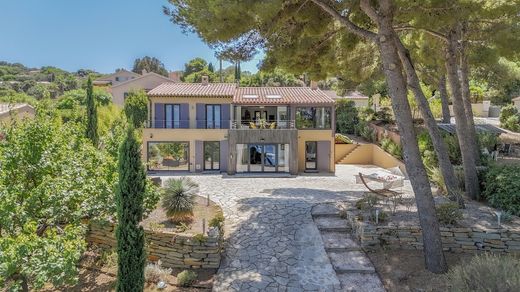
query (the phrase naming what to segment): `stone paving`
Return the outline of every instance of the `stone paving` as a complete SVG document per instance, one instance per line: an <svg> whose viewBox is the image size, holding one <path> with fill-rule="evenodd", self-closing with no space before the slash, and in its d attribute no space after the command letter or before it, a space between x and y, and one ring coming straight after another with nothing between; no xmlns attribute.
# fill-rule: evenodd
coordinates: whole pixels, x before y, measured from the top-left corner
<svg viewBox="0 0 520 292"><path fill-rule="evenodd" d="M311 215L311 208L318 203L337 201L356 201L362 194L364 187L355 183L354 175L369 166L337 165L336 176L300 176L292 178L224 178L220 175L193 175L192 178L199 183L201 194L205 196L209 194L211 198L222 206L226 220L225 232L226 242L222 261L214 281L214 291L343 291L340 282L326 253L320 233Z"/></svg>

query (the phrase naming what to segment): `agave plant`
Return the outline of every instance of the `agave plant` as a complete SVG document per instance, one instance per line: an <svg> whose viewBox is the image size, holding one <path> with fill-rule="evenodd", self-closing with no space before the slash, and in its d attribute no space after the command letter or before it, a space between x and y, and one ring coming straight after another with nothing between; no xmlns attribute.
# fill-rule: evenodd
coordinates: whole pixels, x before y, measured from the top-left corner
<svg viewBox="0 0 520 292"><path fill-rule="evenodd" d="M165 183L165 187L163 188L162 205L166 212L166 215L170 217L175 221L185 221L193 215L193 209L195 204L194 197L198 190L198 184L189 178L182 177L178 179L168 179Z"/></svg>

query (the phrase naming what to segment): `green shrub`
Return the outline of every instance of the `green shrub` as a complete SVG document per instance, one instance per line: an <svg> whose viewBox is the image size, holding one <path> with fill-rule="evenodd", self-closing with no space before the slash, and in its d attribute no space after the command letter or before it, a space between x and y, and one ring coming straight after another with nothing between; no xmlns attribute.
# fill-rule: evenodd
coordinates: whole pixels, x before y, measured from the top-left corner
<svg viewBox="0 0 520 292"><path fill-rule="evenodd" d="M446 202L448 203L443 203L437 206L436 207L436 211L439 222L446 225L451 224L455 224L460 220L463 218L462 212L459 208L458 204L454 202Z"/></svg>
<svg viewBox="0 0 520 292"><path fill-rule="evenodd" d="M461 264L452 268L446 276L446 279L451 291L469 292L472 291L520 291L520 273L518 272L520 268L520 260L511 256L500 256L488 253L476 256L468 263Z"/></svg>
<svg viewBox="0 0 520 292"><path fill-rule="evenodd" d="M99 259L97 263L98 266L108 268L113 268L117 266L117 253L114 249L111 249L107 250L102 250Z"/></svg>
<svg viewBox="0 0 520 292"><path fill-rule="evenodd" d="M216 216L209 221L209 226L211 227L215 227L219 229L220 230L222 230L224 222L224 217L222 213L218 213Z"/></svg>
<svg viewBox="0 0 520 292"><path fill-rule="evenodd" d="M336 104L336 129L339 133L354 134L355 130L355 126L359 120L358 116L358 112L355 106L355 103L351 100L343 99L339 99Z"/></svg>
<svg viewBox="0 0 520 292"><path fill-rule="evenodd" d="M501 125L504 125L510 117L514 116L518 116L518 110L515 105L511 104L505 105L507 106L502 107L500 114L499 119Z"/></svg>
<svg viewBox="0 0 520 292"><path fill-rule="evenodd" d="M483 195L493 207L507 211L514 215L520 216L520 166L516 165L502 165L504 166L495 165L490 167L486 175L485 179Z"/></svg>
<svg viewBox="0 0 520 292"><path fill-rule="evenodd" d="M442 194L446 195L448 193L442 173L438 167L430 167L432 168L427 168L428 175L430 179L431 182L435 184Z"/></svg>
<svg viewBox="0 0 520 292"><path fill-rule="evenodd" d="M177 284L182 287L188 287L194 283L197 278L197 273L191 270L184 270L177 275Z"/></svg>
<svg viewBox="0 0 520 292"><path fill-rule="evenodd" d="M508 118L502 126L505 128L515 132L520 132L520 116L516 115Z"/></svg>
<svg viewBox="0 0 520 292"><path fill-rule="evenodd" d="M495 146L495 145L499 143L497 135L493 133L483 132L482 133L478 133L477 138L478 138L479 148L485 148L490 152L494 150Z"/></svg>
<svg viewBox="0 0 520 292"><path fill-rule="evenodd" d="M389 138L385 137L386 138L381 139L381 148L390 154L400 159L402 159L402 147Z"/></svg>
<svg viewBox="0 0 520 292"><path fill-rule="evenodd" d="M376 134L374 130L370 127L368 123L364 122L360 122L357 126L356 124L356 133L357 135L362 137L366 140L370 142L375 142L376 140Z"/></svg>
<svg viewBox="0 0 520 292"><path fill-rule="evenodd" d="M348 137L344 135L337 133L335 135L335 144L353 144L353 141Z"/></svg>
<svg viewBox="0 0 520 292"><path fill-rule="evenodd" d="M200 244L204 244L207 240L207 237L202 234L197 234L193 236L193 240L196 242Z"/></svg>
<svg viewBox="0 0 520 292"><path fill-rule="evenodd" d="M198 185L192 179L185 177L177 179L169 179L165 182L165 186L163 190L162 203L162 207L165 209L167 216L171 217L174 221L184 221L190 218L193 214L193 210L195 203L195 195L198 191Z"/></svg>

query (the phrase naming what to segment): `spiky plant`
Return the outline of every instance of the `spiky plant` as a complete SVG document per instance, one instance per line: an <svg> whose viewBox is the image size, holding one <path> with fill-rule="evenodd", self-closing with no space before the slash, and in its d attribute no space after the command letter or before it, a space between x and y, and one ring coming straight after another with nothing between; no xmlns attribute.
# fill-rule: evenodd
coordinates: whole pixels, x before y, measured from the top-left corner
<svg viewBox="0 0 520 292"><path fill-rule="evenodd" d="M168 179L165 183L162 199L162 207L165 209L167 216L171 217L174 221L185 221L193 215L193 210L195 203L195 195L198 191L198 184L189 178L183 177L178 179Z"/></svg>

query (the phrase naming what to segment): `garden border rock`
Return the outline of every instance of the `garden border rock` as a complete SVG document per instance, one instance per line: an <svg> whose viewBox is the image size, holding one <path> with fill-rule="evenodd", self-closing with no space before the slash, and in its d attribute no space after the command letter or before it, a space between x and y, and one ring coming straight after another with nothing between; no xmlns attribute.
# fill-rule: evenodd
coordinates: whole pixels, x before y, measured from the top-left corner
<svg viewBox="0 0 520 292"><path fill-rule="evenodd" d="M161 260L162 266L168 268L209 268L214 269L218 268L220 264L223 242L223 237L221 232L216 228L211 228L207 235L204 235L203 240L200 240L201 234L196 234L180 233L165 231L151 230L145 228L145 235L146 249L148 253L148 260L154 262ZM115 237L115 224L110 222L90 222L88 225L88 232L86 238L87 242L103 249L111 249L116 248L117 243Z"/></svg>
<svg viewBox="0 0 520 292"><path fill-rule="evenodd" d="M440 227L443 250L458 253L476 253L486 251L509 253L516 253L520 252L520 225L519 227L495 228L469 227ZM423 249L422 231L419 225L410 225L404 226L391 223L384 225L376 225L358 220L353 208L345 211L346 217L352 228L352 235L359 243L364 250L373 250L381 248L421 250Z"/></svg>

